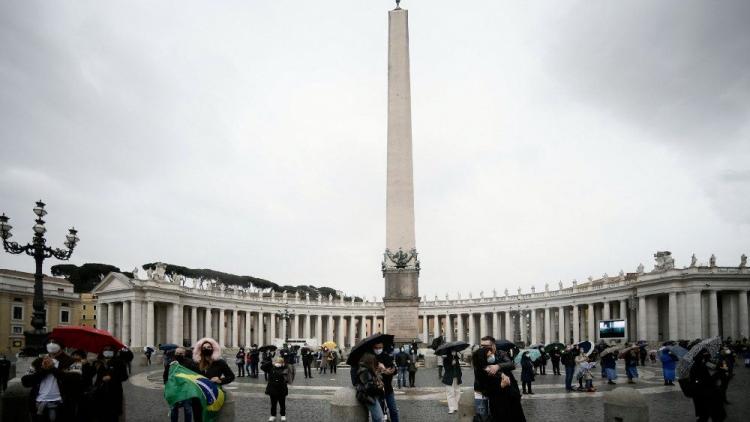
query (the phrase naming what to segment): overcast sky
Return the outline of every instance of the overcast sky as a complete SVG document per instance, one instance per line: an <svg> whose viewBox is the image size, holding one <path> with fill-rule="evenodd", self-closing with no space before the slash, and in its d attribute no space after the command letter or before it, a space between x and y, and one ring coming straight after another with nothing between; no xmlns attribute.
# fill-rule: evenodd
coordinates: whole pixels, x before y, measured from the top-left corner
<svg viewBox="0 0 750 422"><path fill-rule="evenodd" d="M183 2L126 1L0 2L0 210L11 216L16 241L30 241L33 202L42 197L48 204L48 242L61 247L67 227L74 224L82 237L71 263L104 262L129 270L146 262L159 261L261 277L282 284L324 285L367 296L384 294L380 265L385 242L387 11L395 5L387 0ZM410 10L411 62L417 248L421 259L420 294L435 295L536 287L634 270L641 261L650 271L655 251L672 250L678 266L688 265L693 252L703 263L715 252L719 265L735 266L750 247L750 7L749 1L482 1L404 0L401 5ZM0 267L33 271L32 258L2 253Z"/></svg>

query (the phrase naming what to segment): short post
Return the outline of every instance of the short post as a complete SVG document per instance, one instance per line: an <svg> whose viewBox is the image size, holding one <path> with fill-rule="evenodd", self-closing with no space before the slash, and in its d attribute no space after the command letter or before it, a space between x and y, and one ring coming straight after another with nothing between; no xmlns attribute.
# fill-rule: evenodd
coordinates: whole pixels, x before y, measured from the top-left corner
<svg viewBox="0 0 750 422"><path fill-rule="evenodd" d="M329 402L329 421L342 422L368 422L368 412L364 406L357 400L354 388L350 387L342 387L335 392Z"/></svg>
<svg viewBox="0 0 750 422"><path fill-rule="evenodd" d="M235 420L235 402L233 394L225 389L224 392L225 396L225 400L223 405L217 416L216 422L229 422Z"/></svg>
<svg viewBox="0 0 750 422"><path fill-rule="evenodd" d="M435 355L433 350L429 349L427 349L424 354L424 367L427 369L435 368L437 365L437 359L440 359L440 357Z"/></svg>
<svg viewBox="0 0 750 422"><path fill-rule="evenodd" d="M459 400L459 410L458 408L459 418L460 422L472 422L474 418L475 414L474 396L474 392L472 388L466 388L461 394Z"/></svg>
<svg viewBox="0 0 750 422"><path fill-rule="evenodd" d="M647 403L641 393L632 388L619 387L609 392L605 392L603 397L604 409L604 422L649 422L649 412Z"/></svg>

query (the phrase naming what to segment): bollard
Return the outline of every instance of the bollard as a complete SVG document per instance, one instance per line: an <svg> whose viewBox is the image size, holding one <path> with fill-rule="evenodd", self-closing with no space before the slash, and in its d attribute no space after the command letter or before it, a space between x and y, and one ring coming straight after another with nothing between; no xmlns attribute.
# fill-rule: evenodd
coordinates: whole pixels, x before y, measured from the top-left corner
<svg viewBox="0 0 750 422"><path fill-rule="evenodd" d="M619 387L609 392L605 392L603 397L604 409L604 422L649 422L649 413L647 403L640 392L631 388Z"/></svg>
<svg viewBox="0 0 750 422"><path fill-rule="evenodd" d="M475 414L474 393L473 388L467 388L460 395L458 412L459 414L459 422L472 422L474 418Z"/></svg>
<svg viewBox="0 0 750 422"><path fill-rule="evenodd" d="M356 398L356 393L353 387L342 387L337 390L329 402L329 416L328 420L332 422L367 422L369 415L367 410Z"/></svg>
<svg viewBox="0 0 750 422"><path fill-rule="evenodd" d="M0 399L0 421L6 421L23 422L31 420L28 410L28 397L30 389L22 386L19 378L15 378L9 381L7 388Z"/></svg>
<svg viewBox="0 0 750 422"><path fill-rule="evenodd" d="M435 356L433 351L428 349L425 353L424 356L424 366L426 369L435 368L437 365L437 359L438 359L442 358L439 356Z"/></svg>

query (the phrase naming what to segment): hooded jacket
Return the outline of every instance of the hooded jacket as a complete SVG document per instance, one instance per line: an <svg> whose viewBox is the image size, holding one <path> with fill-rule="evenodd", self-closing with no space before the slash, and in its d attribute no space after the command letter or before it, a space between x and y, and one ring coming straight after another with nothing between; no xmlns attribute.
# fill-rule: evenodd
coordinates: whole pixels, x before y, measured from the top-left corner
<svg viewBox="0 0 750 422"><path fill-rule="evenodd" d="M205 337L195 343L193 350L193 359L195 362L199 373L210 379L216 377L221 379L219 385L225 385L230 383L235 380L235 375L226 362L221 356L221 348L217 341L212 338ZM210 356L211 361L207 368L201 370L200 366L201 354L201 348L206 343L211 343L213 350L211 357Z"/></svg>

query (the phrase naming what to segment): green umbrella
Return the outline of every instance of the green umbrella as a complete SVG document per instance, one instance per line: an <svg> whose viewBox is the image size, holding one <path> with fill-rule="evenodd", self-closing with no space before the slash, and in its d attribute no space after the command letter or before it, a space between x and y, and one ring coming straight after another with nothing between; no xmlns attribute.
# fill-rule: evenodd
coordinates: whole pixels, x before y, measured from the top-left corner
<svg viewBox="0 0 750 422"><path fill-rule="evenodd" d="M515 358L514 361L516 364L520 364L521 360L522 357L524 353L528 352L531 360L534 361L538 360L541 356L541 352L537 349L522 349Z"/></svg>
<svg viewBox="0 0 750 422"><path fill-rule="evenodd" d="M545 346L545 352L549 354L553 352L556 348L558 350L557 351L561 352L565 350L565 345L561 343L557 342L558 343L551 343Z"/></svg>

